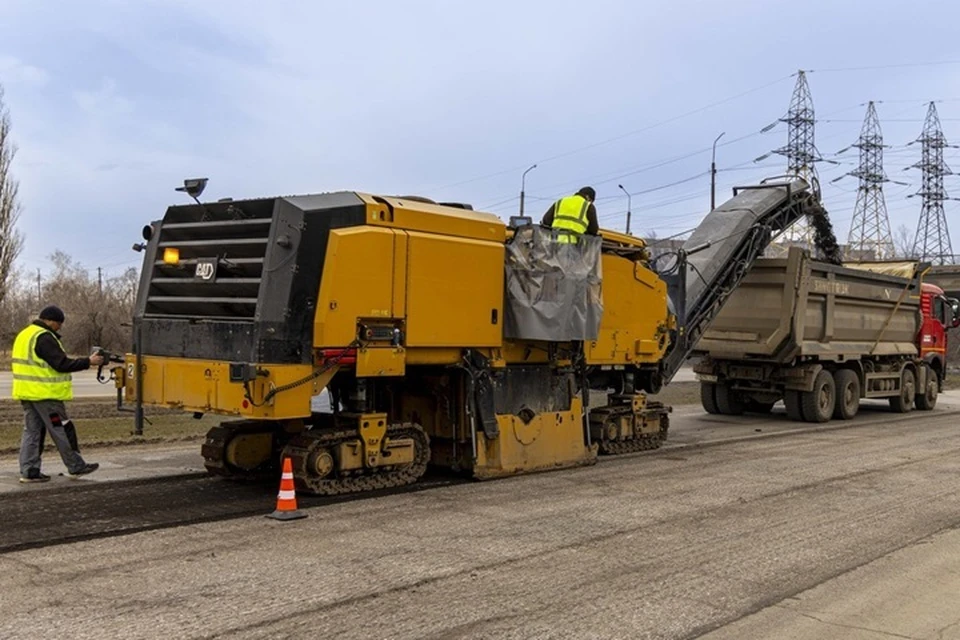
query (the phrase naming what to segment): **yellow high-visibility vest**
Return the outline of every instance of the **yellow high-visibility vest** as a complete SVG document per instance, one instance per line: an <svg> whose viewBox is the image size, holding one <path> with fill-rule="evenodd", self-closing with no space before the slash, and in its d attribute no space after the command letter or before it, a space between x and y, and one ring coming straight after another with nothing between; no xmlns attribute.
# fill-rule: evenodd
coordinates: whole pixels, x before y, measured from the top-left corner
<svg viewBox="0 0 960 640"><path fill-rule="evenodd" d="M12 365L13 383L11 395L13 399L30 401L57 400L63 401L72 399L72 375L58 372L44 360L36 355L35 350L37 340L43 333L50 333L62 345L54 333L48 329L32 324L19 333L15 340L12 353Z"/></svg>
<svg viewBox="0 0 960 640"><path fill-rule="evenodd" d="M579 195L573 195L558 200L554 208L554 215L551 229L558 231L558 242L576 244L579 236L585 233L588 228L588 218L587 214L590 204L585 198Z"/></svg>

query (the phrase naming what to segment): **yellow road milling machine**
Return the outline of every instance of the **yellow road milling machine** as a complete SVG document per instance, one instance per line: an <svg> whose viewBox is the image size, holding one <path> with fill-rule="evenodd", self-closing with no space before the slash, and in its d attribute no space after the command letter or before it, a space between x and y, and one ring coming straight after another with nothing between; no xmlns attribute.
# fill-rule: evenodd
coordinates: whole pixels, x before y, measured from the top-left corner
<svg viewBox="0 0 960 640"><path fill-rule="evenodd" d="M480 479L595 463L599 454L618 454L658 448L666 436L670 408L647 398L671 379L728 296L775 235L804 215L825 215L813 188L801 179L792 178L734 189L733 198L707 215L680 250L655 261L641 239L607 230L574 244L558 243L552 232L525 218L502 219L461 204L440 204L418 197L391 197L349 192L189 204L169 207L162 219L144 227L145 256L134 320L134 349L114 371L120 402L228 417L208 433L201 452L210 473L236 477L277 473L284 456L292 459L297 490L312 494L337 494L413 484L430 465L458 470ZM314 411L316 395L329 392L330 411ZM607 392L605 405L591 407L590 390Z"/></svg>

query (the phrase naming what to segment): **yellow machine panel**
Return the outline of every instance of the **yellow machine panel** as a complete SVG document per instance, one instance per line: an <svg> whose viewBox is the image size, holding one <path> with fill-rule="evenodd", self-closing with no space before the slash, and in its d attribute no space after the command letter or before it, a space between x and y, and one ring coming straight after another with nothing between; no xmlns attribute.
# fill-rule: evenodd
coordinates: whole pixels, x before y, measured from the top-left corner
<svg viewBox="0 0 960 640"><path fill-rule="evenodd" d="M408 348L425 347L494 347L502 344L503 277L489 278L490 273L503 274L504 244L455 237L409 232L407 279L407 323L406 342Z"/></svg>
<svg viewBox="0 0 960 640"><path fill-rule="evenodd" d="M668 345L667 332L669 317L667 302L667 286L657 275L640 263L612 254L604 254L602 258L604 306L598 339L586 345L586 355L589 363L600 365L654 363L660 360Z"/></svg>
<svg viewBox="0 0 960 640"><path fill-rule="evenodd" d="M474 469L474 476L478 478L489 478L512 475L517 473L592 464L597 460L598 445L594 444L587 446L584 442L584 430L581 418L582 404L579 398L574 398L568 411L545 413L534 416L527 422L515 415L496 415L500 434L494 439L488 439L482 432L478 434L477 459Z"/></svg>
<svg viewBox="0 0 960 640"><path fill-rule="evenodd" d="M502 220L493 214L460 209L404 198L358 194L367 204L367 224L427 233L454 236L492 242L503 243L506 237L506 227Z"/></svg>
<svg viewBox="0 0 960 640"><path fill-rule="evenodd" d="M251 398L247 398L243 383L230 380L229 364L224 362L207 362L198 360L148 356L143 359L139 375L143 377L143 403L170 407L195 412L240 416L252 418L285 419L309 417L311 397L323 389L336 372L334 368L305 384L276 395L268 402L264 402L266 395L272 387L278 387L310 377L314 370L311 365L263 365L262 370L267 374L248 383ZM126 389L128 399L134 394L136 371L132 364L126 369L119 368L116 372L124 378L120 382Z"/></svg>
<svg viewBox="0 0 960 640"><path fill-rule="evenodd" d="M401 347L375 347L358 349L356 367L357 375L363 377L398 376L404 375L406 362L406 350Z"/></svg>
<svg viewBox="0 0 960 640"><path fill-rule="evenodd" d="M331 231L323 269L323 278L320 284L314 332L314 344L318 347L350 344L356 337L358 318L382 318L403 317L403 308L397 308L398 297L394 294L399 282L402 286L403 280L396 277L397 263L395 256L402 255L405 234L388 229L364 226ZM399 263L401 275L405 264Z"/></svg>

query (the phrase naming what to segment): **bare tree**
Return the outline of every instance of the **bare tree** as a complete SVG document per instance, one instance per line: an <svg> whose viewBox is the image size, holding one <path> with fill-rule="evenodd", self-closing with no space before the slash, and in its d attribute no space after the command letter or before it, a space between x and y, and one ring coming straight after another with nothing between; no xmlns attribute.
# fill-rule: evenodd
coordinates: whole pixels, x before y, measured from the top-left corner
<svg viewBox="0 0 960 640"><path fill-rule="evenodd" d="M905 225L901 223L893 234L894 251L897 258L908 259L915 259L916 256L913 250L914 240L914 233Z"/></svg>
<svg viewBox="0 0 960 640"><path fill-rule="evenodd" d="M19 184L14 178L11 169L16 150L11 133L12 128L9 113L5 105L3 90L0 86L0 304L2 304L8 293L14 274L14 265L23 248L23 236L16 228L21 209L18 197Z"/></svg>
<svg viewBox="0 0 960 640"><path fill-rule="evenodd" d="M54 273L45 281L43 288L43 304L58 304L68 317L62 332L64 344L68 351L78 353L87 351L94 346L100 346L115 352L123 352L131 347L130 325L134 307L138 282L138 273L136 269L129 269L120 276L105 279L102 284L82 265L65 252L58 250L48 257Z"/></svg>
<svg viewBox="0 0 960 640"><path fill-rule="evenodd" d="M21 273L14 269L7 284L6 298L0 304L0 354L9 350L18 332L30 322L32 315L36 313L36 291L30 288L30 280L21 277Z"/></svg>

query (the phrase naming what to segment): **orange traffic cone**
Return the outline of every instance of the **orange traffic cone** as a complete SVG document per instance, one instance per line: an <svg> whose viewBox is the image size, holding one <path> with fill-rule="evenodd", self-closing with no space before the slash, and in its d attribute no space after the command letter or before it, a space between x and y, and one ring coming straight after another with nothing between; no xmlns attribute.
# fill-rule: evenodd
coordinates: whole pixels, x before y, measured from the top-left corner
<svg viewBox="0 0 960 640"><path fill-rule="evenodd" d="M292 468L292 464L289 458L284 458L283 468L276 509L273 513L267 515L266 517L284 521L308 517L306 513L299 511L297 506Z"/></svg>

